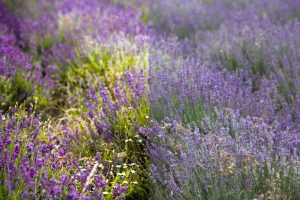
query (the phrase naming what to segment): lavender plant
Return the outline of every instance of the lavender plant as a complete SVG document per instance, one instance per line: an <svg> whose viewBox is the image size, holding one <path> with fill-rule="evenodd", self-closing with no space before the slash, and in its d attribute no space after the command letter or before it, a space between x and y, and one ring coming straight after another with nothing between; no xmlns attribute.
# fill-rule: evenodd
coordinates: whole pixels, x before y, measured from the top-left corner
<svg viewBox="0 0 300 200"><path fill-rule="evenodd" d="M108 179L114 182L121 181L127 183L128 189L125 195L129 198L140 198L147 193L147 178L145 172L148 162L147 156L144 149L145 147L143 139L139 134L140 127L148 127L149 108L147 98L148 92L144 70L135 70L131 72L127 70L124 75L112 82L107 86L101 78L94 77L90 77L88 93L84 108L78 108L78 110L71 110L67 113L68 127L73 127L73 140L72 138L73 149L79 154L88 156L100 151L101 159L108 163L113 170L108 175ZM76 101L74 105L84 103ZM75 112L79 114L79 116L75 116Z"/></svg>

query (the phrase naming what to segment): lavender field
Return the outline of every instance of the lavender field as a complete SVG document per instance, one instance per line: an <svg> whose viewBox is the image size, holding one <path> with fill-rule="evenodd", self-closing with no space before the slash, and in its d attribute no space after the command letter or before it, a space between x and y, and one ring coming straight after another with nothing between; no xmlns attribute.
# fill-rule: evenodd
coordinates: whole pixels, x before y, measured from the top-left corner
<svg viewBox="0 0 300 200"><path fill-rule="evenodd" d="M112 199L147 200L300 200L300 0L70 0L0 0L0 200L53 200L108 200Z"/></svg>

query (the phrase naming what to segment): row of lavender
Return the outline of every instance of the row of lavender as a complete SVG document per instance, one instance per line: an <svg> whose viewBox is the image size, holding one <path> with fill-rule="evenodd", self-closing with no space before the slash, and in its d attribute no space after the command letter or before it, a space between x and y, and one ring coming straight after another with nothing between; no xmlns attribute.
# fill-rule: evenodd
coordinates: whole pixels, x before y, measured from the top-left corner
<svg viewBox="0 0 300 200"><path fill-rule="evenodd" d="M154 15L151 22L161 34L151 41L150 52L150 69L149 73L150 93L151 127L148 131L150 141L148 149L152 160L150 177L153 181L152 195L156 199L236 199L300 199L299 176L300 98L299 94L300 88L299 80L300 70L300 6L299 1L262 0L258 1L229 0L225 1L212 0L206 1L197 0L184 3L175 0L159 1L153 0L150 5L149 15Z"/></svg>
<svg viewBox="0 0 300 200"><path fill-rule="evenodd" d="M125 199L147 199L148 183L145 169L148 164L143 137L138 134L140 127L147 126L149 113L147 77L148 56L147 37L147 28L140 20L140 15L137 10L109 1L88 0L80 1L67 0L13 1L3 0L0 5L0 149L0 199Z"/></svg>

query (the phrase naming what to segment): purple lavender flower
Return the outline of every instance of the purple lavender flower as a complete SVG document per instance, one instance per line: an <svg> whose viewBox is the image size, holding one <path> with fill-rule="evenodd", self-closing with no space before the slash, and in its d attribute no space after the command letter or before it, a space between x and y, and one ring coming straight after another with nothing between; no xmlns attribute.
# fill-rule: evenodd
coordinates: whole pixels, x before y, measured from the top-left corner
<svg viewBox="0 0 300 200"><path fill-rule="evenodd" d="M15 144L14 149L14 153L18 155L20 152L20 145L19 144Z"/></svg>
<svg viewBox="0 0 300 200"><path fill-rule="evenodd" d="M31 167L30 166L29 172L29 176L32 180L36 175L36 171L35 168Z"/></svg>
<svg viewBox="0 0 300 200"><path fill-rule="evenodd" d="M79 199L80 196L78 191L76 190L74 186L71 186L68 192L66 199L71 200L75 199Z"/></svg>
<svg viewBox="0 0 300 200"><path fill-rule="evenodd" d="M102 175L98 175L95 179L95 184L98 189L102 188L105 189L107 185L107 183Z"/></svg>
<svg viewBox="0 0 300 200"><path fill-rule="evenodd" d="M33 144L31 143L30 142L27 146L27 152L30 153L32 152L33 148Z"/></svg>
<svg viewBox="0 0 300 200"><path fill-rule="evenodd" d="M118 184L114 186L113 195L116 196L120 196L127 190L127 186L123 186L119 184Z"/></svg>
<svg viewBox="0 0 300 200"><path fill-rule="evenodd" d="M45 163L44 158L37 158L36 161L36 167L39 168L43 166L44 166L44 161Z"/></svg>

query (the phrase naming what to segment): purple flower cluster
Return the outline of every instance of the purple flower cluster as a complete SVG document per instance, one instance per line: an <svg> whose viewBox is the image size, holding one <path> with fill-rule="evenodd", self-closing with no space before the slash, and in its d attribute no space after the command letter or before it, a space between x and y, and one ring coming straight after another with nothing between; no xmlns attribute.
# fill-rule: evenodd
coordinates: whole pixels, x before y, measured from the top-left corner
<svg viewBox="0 0 300 200"><path fill-rule="evenodd" d="M114 189L113 191L113 195L116 196L121 196L127 189L127 187L125 186L123 186L119 184L117 184Z"/></svg>

